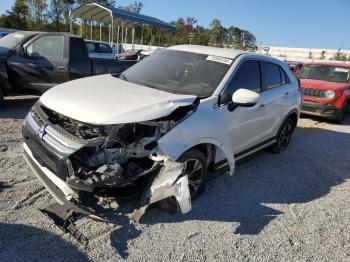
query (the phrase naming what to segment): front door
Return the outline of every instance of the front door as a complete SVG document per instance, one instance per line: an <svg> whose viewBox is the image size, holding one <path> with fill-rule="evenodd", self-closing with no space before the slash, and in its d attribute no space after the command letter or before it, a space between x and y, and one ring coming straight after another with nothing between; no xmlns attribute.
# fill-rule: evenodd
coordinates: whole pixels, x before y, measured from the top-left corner
<svg viewBox="0 0 350 262"><path fill-rule="evenodd" d="M251 90L260 93L261 89L261 83L260 66L259 61L253 60L244 60L239 66L223 92L220 99L220 110L225 122L227 131L230 135L232 148L235 155L240 154L246 150L255 146L261 142L261 133L265 116L265 108L261 106L259 101L254 107L238 107L231 112L229 111L228 107L232 100L232 94L240 88Z"/></svg>
<svg viewBox="0 0 350 262"><path fill-rule="evenodd" d="M48 35L40 35L34 38L24 46L24 54L20 57L18 57L19 60L16 64L16 57L11 58L10 66L17 67L16 70L21 72L20 77L14 81L19 81L18 85L27 88L32 88L37 90L44 91L51 87L68 80L68 54L66 46L66 37L62 34L50 34Z"/></svg>

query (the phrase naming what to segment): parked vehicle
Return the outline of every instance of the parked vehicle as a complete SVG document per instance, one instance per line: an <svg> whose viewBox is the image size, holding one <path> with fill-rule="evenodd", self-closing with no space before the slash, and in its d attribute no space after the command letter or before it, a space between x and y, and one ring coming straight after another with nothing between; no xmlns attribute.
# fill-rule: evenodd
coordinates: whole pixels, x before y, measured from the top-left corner
<svg viewBox="0 0 350 262"><path fill-rule="evenodd" d="M290 69L293 73L295 75L300 71L303 65L303 63L302 62L292 61L288 61L285 63L287 63Z"/></svg>
<svg viewBox="0 0 350 262"><path fill-rule="evenodd" d="M139 220L150 204L156 203L165 210L174 210L178 205L182 213L190 211L191 201L203 191L209 169L218 171L227 169L232 175L236 161L268 146L273 153L281 153L287 148L298 120L301 103L298 81L283 62L273 58L236 50L188 45L159 50L121 74L119 78L112 75L95 76L65 83L46 92L34 106L26 118L23 130L25 157L35 174L60 204L50 208L49 214L58 213L58 209L77 210L102 197L104 201L139 198L140 202L132 216L135 221Z"/></svg>
<svg viewBox="0 0 350 262"><path fill-rule="evenodd" d="M107 43L89 40L85 40L86 45L89 55L90 58L112 59L114 59L116 54L115 53L112 49L110 45Z"/></svg>
<svg viewBox="0 0 350 262"><path fill-rule="evenodd" d="M113 43L112 48L114 53L117 55L125 52L125 51L122 44L120 43L116 44L118 43Z"/></svg>
<svg viewBox="0 0 350 262"><path fill-rule="evenodd" d="M139 49L132 49L128 50L123 53L116 55L116 58L119 60L136 60L138 61L143 59L143 58L148 55L143 54L143 50Z"/></svg>
<svg viewBox="0 0 350 262"><path fill-rule="evenodd" d="M301 83L301 89L303 96L303 100L302 113L312 115L318 116L341 122L343 121L345 113L350 110L350 64L328 63L306 63L297 75Z"/></svg>
<svg viewBox="0 0 350 262"><path fill-rule="evenodd" d="M15 29L1 28L0 29L0 38L2 38L10 33L17 31Z"/></svg>
<svg viewBox="0 0 350 262"><path fill-rule="evenodd" d="M109 73L120 73L138 61L117 61L114 59L89 59L86 47L83 39L75 36L71 36L67 33L58 33L28 32L20 31L8 35L0 39L0 102L3 101L3 97L15 92L25 92L32 90L43 92L56 85L67 81L88 76Z"/></svg>

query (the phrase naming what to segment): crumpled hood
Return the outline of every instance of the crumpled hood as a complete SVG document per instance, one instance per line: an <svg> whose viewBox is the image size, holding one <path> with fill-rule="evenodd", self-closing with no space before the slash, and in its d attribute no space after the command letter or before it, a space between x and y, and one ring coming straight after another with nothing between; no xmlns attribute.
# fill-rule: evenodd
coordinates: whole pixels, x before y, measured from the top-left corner
<svg viewBox="0 0 350 262"><path fill-rule="evenodd" d="M63 115L82 122L97 125L104 125L139 122L151 120L167 116L178 107L192 104L197 96L189 95L180 95L154 89L124 81L111 75L100 75L67 82L50 89L41 96L40 101L46 107Z"/></svg>

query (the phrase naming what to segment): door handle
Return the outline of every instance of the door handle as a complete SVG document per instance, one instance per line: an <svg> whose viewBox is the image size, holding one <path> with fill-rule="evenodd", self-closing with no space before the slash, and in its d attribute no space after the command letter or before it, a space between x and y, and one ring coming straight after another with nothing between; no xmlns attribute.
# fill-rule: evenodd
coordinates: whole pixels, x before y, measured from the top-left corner
<svg viewBox="0 0 350 262"><path fill-rule="evenodd" d="M57 67L57 70L60 71L65 72L66 70L66 68L61 66Z"/></svg>
<svg viewBox="0 0 350 262"><path fill-rule="evenodd" d="M287 96L291 93L287 92L286 91L285 96Z"/></svg>
<svg viewBox="0 0 350 262"><path fill-rule="evenodd" d="M264 104L260 104L259 107L259 108L263 108L265 105Z"/></svg>

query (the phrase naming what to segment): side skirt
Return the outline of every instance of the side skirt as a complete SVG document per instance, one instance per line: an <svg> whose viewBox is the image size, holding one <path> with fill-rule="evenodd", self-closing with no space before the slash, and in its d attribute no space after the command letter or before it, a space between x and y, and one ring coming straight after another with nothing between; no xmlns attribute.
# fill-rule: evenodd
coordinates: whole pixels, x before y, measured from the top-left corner
<svg viewBox="0 0 350 262"><path fill-rule="evenodd" d="M252 147L242 151L234 155L234 157L236 161L244 158L245 157L263 149L275 143L276 143L277 139L276 137L272 137L272 138L266 140Z"/></svg>

